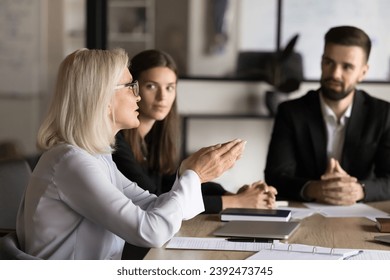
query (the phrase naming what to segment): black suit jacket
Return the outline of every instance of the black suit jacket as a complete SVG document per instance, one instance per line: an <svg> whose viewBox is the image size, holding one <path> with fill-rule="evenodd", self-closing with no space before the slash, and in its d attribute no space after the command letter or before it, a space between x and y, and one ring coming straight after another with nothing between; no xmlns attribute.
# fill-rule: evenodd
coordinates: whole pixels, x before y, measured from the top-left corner
<svg viewBox="0 0 390 280"><path fill-rule="evenodd" d="M268 151L265 173L265 178L268 184L277 188L279 197L297 200L303 200L301 194L303 186L310 180L318 180L325 172L327 165L326 147L327 143L326 129L320 107L319 90L309 92L301 98L285 102L279 106ZM347 124L344 147L342 153L341 166L350 175L358 178L365 186L365 196L364 201L374 201L390 199L390 103L373 97L362 91L356 90L351 115Z"/></svg>

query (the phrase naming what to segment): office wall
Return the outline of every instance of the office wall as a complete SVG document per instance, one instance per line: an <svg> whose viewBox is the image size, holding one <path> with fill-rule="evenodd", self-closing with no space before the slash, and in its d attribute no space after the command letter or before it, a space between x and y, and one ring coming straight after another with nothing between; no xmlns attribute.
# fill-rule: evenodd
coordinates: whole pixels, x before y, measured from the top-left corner
<svg viewBox="0 0 390 280"><path fill-rule="evenodd" d="M212 26L209 26L210 22L205 15L207 15L207 9L209 9L210 1L204 0L189 0L189 11L188 19L189 23L188 36L188 55L187 74L192 77L201 76L209 76L213 77L229 76L234 72L237 52L236 38L238 33L238 26L235 25L237 14L239 10L239 6L237 1L230 1L226 13L227 22L226 27L228 39L221 50L214 50L208 39L207 31L212 30Z"/></svg>
<svg viewBox="0 0 390 280"><path fill-rule="evenodd" d="M294 36L299 35L294 50L302 55L303 63L304 77L309 80L316 80L320 73L319 65L323 46L323 35L332 27L338 25L353 25L361 28L367 32L372 40L372 51L370 57L371 68L366 79L373 81L390 81L390 38L387 31L390 22L388 15L390 4L389 0L345 0L341 1L337 0L320 1L316 0L287 0L283 1L271 0L230 0L224 19L227 38L226 45L217 52L208 52L206 48L207 44L207 35L213 26L207 26L208 4L213 1L201 0L189 0L191 5L189 14L190 30L188 35L189 45L189 69L188 76L196 76L229 77L235 72L238 53L244 51L252 51L263 52L276 50L278 46L284 49ZM280 27L277 23L279 2L281 2Z"/></svg>
<svg viewBox="0 0 390 280"><path fill-rule="evenodd" d="M83 42L78 38L84 36L81 31L74 27L74 19L70 18L69 14L79 17L80 13L75 13L75 4L82 5L86 0L38 0L24 1L2 0L0 12L0 96L0 141L13 141L17 143L22 153L33 154L37 152L35 139L41 121L46 111L49 100L53 91L59 64L70 49L83 46ZM65 10L69 12L65 19Z"/></svg>
<svg viewBox="0 0 390 280"><path fill-rule="evenodd" d="M47 0L15 1L5 0L1 1L0 16L0 117L0 141L15 141L22 150L21 152L29 153L35 150L35 142L30 140L36 133L39 121L42 97L44 93L47 81L46 69L47 63L47 6Z"/></svg>

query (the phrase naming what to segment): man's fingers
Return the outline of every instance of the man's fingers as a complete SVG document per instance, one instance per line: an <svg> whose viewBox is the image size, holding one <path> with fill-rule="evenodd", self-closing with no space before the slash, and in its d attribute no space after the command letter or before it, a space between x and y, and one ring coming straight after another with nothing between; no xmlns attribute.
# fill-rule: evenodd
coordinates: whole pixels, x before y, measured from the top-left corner
<svg viewBox="0 0 390 280"><path fill-rule="evenodd" d="M335 166L335 172L343 174L347 174L341 166L339 162L340 161L336 161Z"/></svg>
<svg viewBox="0 0 390 280"><path fill-rule="evenodd" d="M335 159L333 158L332 157L329 161L326 172L326 174L333 173L335 168L336 162L335 164Z"/></svg>
<svg viewBox="0 0 390 280"><path fill-rule="evenodd" d="M323 184L323 189L329 189L340 188L340 184L344 184L354 183L358 181L356 177L346 176L331 177L325 178L325 176L321 179L323 180L325 184Z"/></svg>

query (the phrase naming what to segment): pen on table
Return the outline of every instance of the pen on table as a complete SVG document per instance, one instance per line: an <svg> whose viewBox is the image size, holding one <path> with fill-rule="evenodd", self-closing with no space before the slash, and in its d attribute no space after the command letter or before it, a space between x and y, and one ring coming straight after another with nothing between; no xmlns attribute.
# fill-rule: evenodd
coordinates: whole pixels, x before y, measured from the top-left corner
<svg viewBox="0 0 390 280"><path fill-rule="evenodd" d="M263 238L226 238L227 241L232 242L245 242L260 243L258 242L267 243L272 243L273 241L273 239Z"/></svg>
<svg viewBox="0 0 390 280"><path fill-rule="evenodd" d="M362 254L363 253L365 252L362 250L357 251L355 254L353 254L348 256L343 259L346 260L347 260L357 256L358 255Z"/></svg>

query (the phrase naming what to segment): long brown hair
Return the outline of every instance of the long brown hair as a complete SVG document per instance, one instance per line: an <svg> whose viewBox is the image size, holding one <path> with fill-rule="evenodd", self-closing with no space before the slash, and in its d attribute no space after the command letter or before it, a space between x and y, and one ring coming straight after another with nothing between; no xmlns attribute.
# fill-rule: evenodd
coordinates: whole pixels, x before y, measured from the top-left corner
<svg viewBox="0 0 390 280"><path fill-rule="evenodd" d="M128 129L123 131L124 137L129 144L136 159L141 164L146 164L148 169L164 174L174 173L178 167L179 155L179 119L177 109L176 97L171 109L166 118L160 121L156 121L151 130L147 135L145 139L148 152L148 156L145 162L142 144L143 146L143 141L137 129ZM134 80L139 80L141 73L155 67L166 67L172 70L178 77L178 72L176 64L172 57L168 54L159 50L147 50L139 53L133 57L130 63L130 71Z"/></svg>

